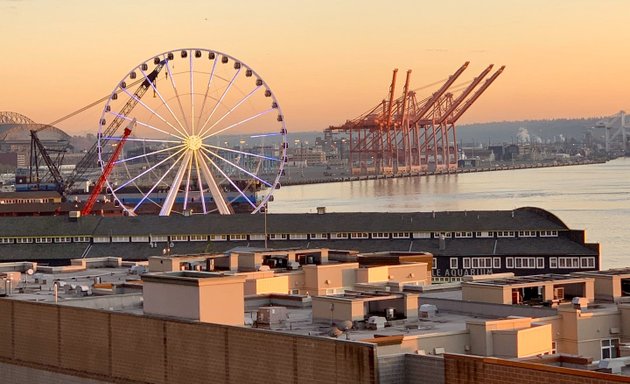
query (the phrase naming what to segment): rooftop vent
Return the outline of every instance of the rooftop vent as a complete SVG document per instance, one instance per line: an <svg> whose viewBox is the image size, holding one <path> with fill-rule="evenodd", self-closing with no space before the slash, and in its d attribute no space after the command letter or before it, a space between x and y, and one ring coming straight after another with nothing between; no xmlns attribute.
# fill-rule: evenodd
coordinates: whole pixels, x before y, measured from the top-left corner
<svg viewBox="0 0 630 384"><path fill-rule="evenodd" d="M318 207L316 208L317 214L321 215L326 213L326 207Z"/></svg>
<svg viewBox="0 0 630 384"><path fill-rule="evenodd" d="M586 309L588 306L588 299L583 297L573 297L572 302L574 308L581 309Z"/></svg>
<svg viewBox="0 0 630 384"><path fill-rule="evenodd" d="M78 221L78 220L81 216L81 212L79 211L69 211L68 216L70 221Z"/></svg>

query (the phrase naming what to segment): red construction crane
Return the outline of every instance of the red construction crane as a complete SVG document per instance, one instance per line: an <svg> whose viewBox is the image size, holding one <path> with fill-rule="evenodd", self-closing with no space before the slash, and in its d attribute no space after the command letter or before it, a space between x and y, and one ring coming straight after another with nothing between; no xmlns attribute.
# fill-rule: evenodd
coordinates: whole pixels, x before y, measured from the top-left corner
<svg viewBox="0 0 630 384"><path fill-rule="evenodd" d="M104 185L107 178L111 172L115 163L118 158L127 139L136 123L135 117L125 129L123 135L120 140L98 180L81 212L81 216L89 215L90 214L97 199Z"/></svg>

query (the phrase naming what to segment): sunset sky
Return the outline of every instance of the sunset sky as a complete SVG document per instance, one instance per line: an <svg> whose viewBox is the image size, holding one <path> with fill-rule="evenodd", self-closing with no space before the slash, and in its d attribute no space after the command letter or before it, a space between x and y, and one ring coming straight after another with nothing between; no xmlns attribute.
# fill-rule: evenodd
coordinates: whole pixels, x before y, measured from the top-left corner
<svg viewBox="0 0 630 384"><path fill-rule="evenodd" d="M284 111L289 131L318 130L355 117L378 103L387 94L392 68L400 68L398 89L402 89L405 70L412 69L412 89L446 78L465 61L472 62L461 79L470 80L489 64L506 65L506 70L459 123L564 117L605 116L628 107L630 53L629 2L625 0L435 1L320 1L238 0L221 2L204 0L170 1L0 0L0 40L3 53L0 65L0 110L19 112L41 123L50 122L108 94L129 70L155 54L176 48L197 47L226 52L255 68L272 88ZM99 107L58 125L69 133L95 132L100 111Z"/></svg>

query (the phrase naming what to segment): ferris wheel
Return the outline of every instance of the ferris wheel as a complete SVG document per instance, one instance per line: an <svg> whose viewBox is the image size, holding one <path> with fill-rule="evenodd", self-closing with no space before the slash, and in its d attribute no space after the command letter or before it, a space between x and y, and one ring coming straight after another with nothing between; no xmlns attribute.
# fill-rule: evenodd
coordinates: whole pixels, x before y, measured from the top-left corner
<svg viewBox="0 0 630 384"><path fill-rule="evenodd" d="M97 143L99 164L106 175L106 185L116 201L130 215L153 213L166 216L172 213L201 214L217 211L223 215L239 211L260 212L272 197L273 191L279 187L287 152L287 131L279 103L266 82L252 69L240 60L226 54L212 50L192 48L169 51L157 55L133 68L116 86L104 107L99 124Z"/></svg>

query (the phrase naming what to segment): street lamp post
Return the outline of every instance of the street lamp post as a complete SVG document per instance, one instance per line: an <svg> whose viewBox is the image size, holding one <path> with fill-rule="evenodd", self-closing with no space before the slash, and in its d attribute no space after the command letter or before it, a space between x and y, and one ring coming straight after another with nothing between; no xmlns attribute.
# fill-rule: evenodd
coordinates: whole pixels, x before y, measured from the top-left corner
<svg viewBox="0 0 630 384"><path fill-rule="evenodd" d="M264 210L264 246L266 250L268 247L268 240L267 221L267 217L268 205L269 204L265 203Z"/></svg>

